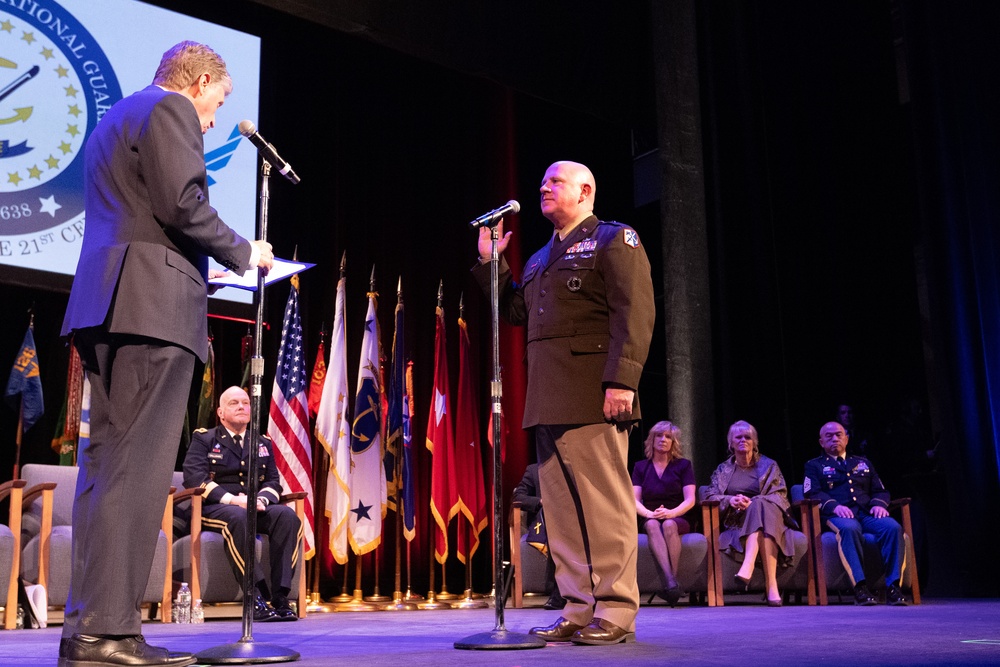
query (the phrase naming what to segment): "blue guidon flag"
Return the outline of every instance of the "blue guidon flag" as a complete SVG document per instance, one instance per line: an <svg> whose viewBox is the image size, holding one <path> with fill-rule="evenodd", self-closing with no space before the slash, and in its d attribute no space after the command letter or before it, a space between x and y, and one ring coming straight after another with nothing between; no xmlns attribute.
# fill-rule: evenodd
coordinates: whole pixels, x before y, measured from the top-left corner
<svg viewBox="0 0 1000 667"><path fill-rule="evenodd" d="M23 342L13 365L5 392L5 399L10 406L16 410L20 407L23 432L28 431L44 413L43 395L36 347L33 338L32 328L28 327ZM20 397L20 406L17 405Z"/></svg>

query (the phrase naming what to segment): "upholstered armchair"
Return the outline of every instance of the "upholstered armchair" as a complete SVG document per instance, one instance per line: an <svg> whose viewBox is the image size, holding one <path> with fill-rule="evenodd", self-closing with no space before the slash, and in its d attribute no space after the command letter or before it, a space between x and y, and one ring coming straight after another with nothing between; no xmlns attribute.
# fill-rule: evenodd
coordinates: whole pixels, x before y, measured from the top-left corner
<svg viewBox="0 0 1000 667"><path fill-rule="evenodd" d="M183 472L175 472L173 482L179 490L174 494L174 502L177 508L174 524L176 531L173 549L173 580L178 586L181 581L189 582L192 592L192 599L201 599L203 604L241 601L243 597L243 581L239 581L234 577L226 556L224 538L218 533L202 529L203 488L183 489ZM304 541L299 547L300 556L294 570L289 600L297 600L297 612L300 619L306 616L307 597L303 563ZM305 525L305 493L284 494L281 498L282 503L293 503L299 520ZM263 559L263 571L269 571L268 550L262 547L268 536L258 535L255 545L255 558L259 561Z"/></svg>
<svg viewBox="0 0 1000 667"><path fill-rule="evenodd" d="M22 478L28 486L24 494L21 533L22 544L20 572L25 583L45 586L49 607L63 607L68 595L72 556L72 513L78 469L74 466L27 464L21 470ZM168 566L171 532L161 530L143 600L150 604L150 618L154 617L157 606L169 606ZM165 522L170 508L165 502L164 517Z"/></svg>

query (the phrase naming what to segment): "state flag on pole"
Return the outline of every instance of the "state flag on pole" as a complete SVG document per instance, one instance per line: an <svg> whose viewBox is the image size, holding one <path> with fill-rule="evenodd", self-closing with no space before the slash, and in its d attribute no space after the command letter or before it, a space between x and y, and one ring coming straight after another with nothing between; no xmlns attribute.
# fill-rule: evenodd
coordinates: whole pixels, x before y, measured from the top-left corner
<svg viewBox="0 0 1000 667"><path fill-rule="evenodd" d="M306 492L305 507L306 523L303 527L305 542L305 559L311 558L315 551L313 512L314 503L312 480L311 448L309 437L309 422L306 391L306 365L303 351L297 287L293 283L286 305L283 322L279 352L272 391L267 434L273 441L275 461L284 490L289 493Z"/></svg>
<svg viewBox="0 0 1000 667"><path fill-rule="evenodd" d="M349 525L349 539L354 552L359 555L373 551L381 541L381 529L386 503L386 481L383 465L381 439L381 390L376 293L368 292L369 303L361 352L353 425L351 433L351 462L352 466Z"/></svg>
<svg viewBox="0 0 1000 667"><path fill-rule="evenodd" d="M348 560L348 517L350 502L350 439L351 429L348 414L349 397L348 390L345 319L345 278L341 277L337 286L335 317L330 341L331 345L330 361L323 387L316 419L316 434L329 457L325 504L325 515L329 523L329 548L336 562L342 565Z"/></svg>
<svg viewBox="0 0 1000 667"><path fill-rule="evenodd" d="M5 398L9 406L15 410L20 409L22 428L22 432L27 432L38 420L44 413L43 394L36 348L31 326L27 330L21 347L14 361L9 378L5 393ZM20 405L17 404L20 396Z"/></svg>
<svg viewBox="0 0 1000 667"><path fill-rule="evenodd" d="M448 524L457 511L457 505L451 473L453 468L449 463L453 448L453 435L449 391L449 380L446 347L444 309L439 305L436 309L435 359L434 383L427 429L426 447L433 454L430 510L436 524L435 537L435 558L440 563L445 563L448 556Z"/></svg>
<svg viewBox="0 0 1000 667"><path fill-rule="evenodd" d="M474 388L470 360L470 344L466 321L460 317L458 321L459 329L459 384L457 401L453 466L459 515L468 521L467 527L460 517L457 534L457 557L463 564L475 553L479 545L479 535L488 523L480 441L479 407Z"/></svg>
<svg viewBox="0 0 1000 667"><path fill-rule="evenodd" d="M216 425L217 414L216 410L218 406L215 389L214 353L212 337L209 337L207 360L204 367L201 388L199 393L198 410L195 424L195 428L213 429Z"/></svg>
<svg viewBox="0 0 1000 667"><path fill-rule="evenodd" d="M413 361L407 363L406 376L406 392L403 398L403 454L402 491L404 536L407 541L412 541L415 537L415 478L412 443L411 418L414 409L413 402L413 382L412 375Z"/></svg>
<svg viewBox="0 0 1000 667"><path fill-rule="evenodd" d="M387 437L384 460L384 465L387 483L387 502L390 509L398 511L398 496L401 481L396 478L396 463L403 447L404 387L406 370L404 360L404 308L402 300L398 295L395 313L395 325L392 348L392 364L388 395Z"/></svg>
<svg viewBox="0 0 1000 667"><path fill-rule="evenodd" d="M75 465L79 434L84 375L81 358L75 346L70 345L70 356L68 368L66 393L54 437L51 443L52 448L60 457L59 465Z"/></svg>
<svg viewBox="0 0 1000 667"><path fill-rule="evenodd" d="M317 416L322 394L327 369L325 359L325 347L324 342L321 338L310 382L308 396L308 408L310 417L314 418Z"/></svg>

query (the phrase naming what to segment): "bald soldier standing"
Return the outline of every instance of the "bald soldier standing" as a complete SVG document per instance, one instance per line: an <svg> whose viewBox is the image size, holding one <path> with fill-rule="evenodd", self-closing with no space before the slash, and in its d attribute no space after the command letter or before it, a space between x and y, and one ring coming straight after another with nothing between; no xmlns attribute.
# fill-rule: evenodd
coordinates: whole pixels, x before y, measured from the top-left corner
<svg viewBox="0 0 1000 667"><path fill-rule="evenodd" d="M502 256L498 267L500 313L509 323L527 326L528 383L523 428L534 428L541 494L546 509L549 546L555 563L557 587L567 601L563 614L551 626L532 628L531 633L546 640L601 645L633 641L640 594L636 582L637 531L634 496L627 466L628 430L640 416L636 391L652 336L655 308L649 262L635 230L622 224L600 220L593 214L596 185L592 172L582 164L560 160L548 167L540 187L541 212L554 226L553 239L529 259L520 284L514 282L510 269ZM491 251L490 230L482 227L478 244L480 261L472 271L484 290L489 291ZM512 232L504 233L500 222L498 252L505 251Z"/></svg>

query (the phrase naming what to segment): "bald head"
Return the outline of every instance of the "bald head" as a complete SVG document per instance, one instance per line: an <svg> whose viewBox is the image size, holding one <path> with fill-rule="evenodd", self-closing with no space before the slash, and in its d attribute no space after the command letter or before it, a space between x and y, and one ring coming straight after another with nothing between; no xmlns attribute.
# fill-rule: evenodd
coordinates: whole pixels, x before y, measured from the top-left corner
<svg viewBox="0 0 1000 667"><path fill-rule="evenodd" d="M243 435L250 420L250 400L248 395L241 387L233 386L226 389L221 395L217 412L220 423L233 433Z"/></svg>
<svg viewBox="0 0 1000 667"><path fill-rule="evenodd" d="M819 434L819 443L826 453L830 456L834 458L844 455L848 441L848 437L844 428L839 422L828 422L821 427Z"/></svg>
<svg viewBox="0 0 1000 667"><path fill-rule="evenodd" d="M582 164L570 161L559 161L552 164L547 170L540 187L541 203L541 210L544 216L551 221L557 230L573 227L584 219L593 214L596 189L595 179L589 168Z"/></svg>

